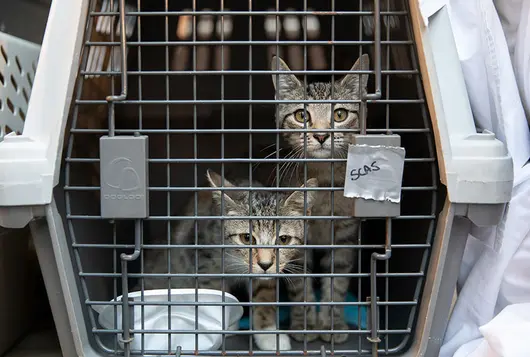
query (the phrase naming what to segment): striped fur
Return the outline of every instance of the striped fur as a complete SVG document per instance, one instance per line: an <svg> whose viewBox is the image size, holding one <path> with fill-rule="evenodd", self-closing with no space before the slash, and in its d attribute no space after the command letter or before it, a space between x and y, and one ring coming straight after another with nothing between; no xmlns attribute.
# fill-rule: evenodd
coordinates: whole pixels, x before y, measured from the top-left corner
<svg viewBox="0 0 530 357"><path fill-rule="evenodd" d="M309 213L305 209L311 210L315 192L296 191L290 194L265 191L242 191L228 190L220 191L201 191L198 195L197 216L256 216L252 221L241 219L184 220L175 226L172 237L172 244L193 247L195 243L203 245L225 245L224 249L218 248L188 249L180 248L149 250L145 258L144 273L159 274L198 274L199 278L192 277L156 278L143 278L144 289L197 287L228 291L239 282L248 281L250 277L253 282L253 302L276 302L276 278L258 277L252 278L252 274L272 274L288 272L296 272L296 263L300 256L301 250L297 248L303 242L304 232L304 220L275 220L266 217L275 216L303 216ZM276 317L276 308L272 306L255 306L253 310L253 329L257 331L270 330L277 330ZM210 171L207 176L211 187L219 188L249 187L249 182L241 181L236 185L225 179L221 186L221 176ZM254 339L261 350L276 350L276 335L266 334L255 334ZM279 335L280 349L284 350L291 349L288 335ZM285 246L280 248L251 248L250 243L250 234L253 239L252 245L280 245ZM195 200L191 199L186 209L187 215L193 216L195 211ZM303 187L317 187L317 180L310 178ZM207 274L219 274L224 272L228 275L224 279L220 277L208 277ZM252 187L260 187L260 183L254 182ZM169 250L171 262L167 263ZM308 203L304 207L304 197ZM249 233L249 241L244 240Z"/></svg>
<svg viewBox="0 0 530 357"><path fill-rule="evenodd" d="M289 157L300 158L346 158L349 144L352 143L354 134L340 131L331 134L325 132L309 133L304 132L303 128L318 129L359 129L359 103L339 103L334 105L327 103L278 103L277 126L284 129L300 129L299 132L284 133L283 136L290 150ZM278 76L272 75L277 94L276 98L282 100L302 100L306 99L325 100L335 99L354 100L361 98L361 91L366 92L367 75L349 74L333 83L313 83L306 86L292 74L286 73ZM308 243L314 245L331 245L336 246L358 244L359 221L353 218L346 220L325 220L313 221L310 225ZM302 308L292 309L291 328L297 329L304 324L304 316L307 316L308 328L347 330L343 308L326 306L321 306L318 317L314 308ZM313 216L351 216L353 211L352 200L345 198L342 190L332 192L320 192L313 210ZM320 187L343 187L346 167L345 163L323 163L306 163L307 177L317 177ZM328 248L319 263L322 270L327 273L331 272L344 274L351 273L354 267L356 251L350 249ZM341 302L345 301L350 279L345 277L322 278L322 302ZM280 172L281 186L293 186L304 177L304 168L301 164L286 166L292 172ZM351 70L368 69L369 60L367 55L363 55L353 66ZM297 284L298 291L292 292L291 297L294 301L304 301L304 284ZM273 70L291 71L281 59L274 58L271 66ZM344 120L335 120L335 110L343 110L348 114ZM344 334L334 334L333 338L336 343L344 342L348 336ZM295 117L298 110L304 110L305 122L300 123ZM313 296L312 284L306 284L306 296ZM320 336L326 341L330 341L333 334L327 333Z"/></svg>

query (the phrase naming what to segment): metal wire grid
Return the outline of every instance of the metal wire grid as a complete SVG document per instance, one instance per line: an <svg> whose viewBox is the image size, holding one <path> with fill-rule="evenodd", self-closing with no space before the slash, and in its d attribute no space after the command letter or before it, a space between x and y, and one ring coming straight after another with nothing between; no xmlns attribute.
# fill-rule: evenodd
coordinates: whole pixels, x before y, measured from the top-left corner
<svg viewBox="0 0 530 357"><path fill-rule="evenodd" d="M173 5L167 0L152 4L138 0L129 3L138 9L126 14L137 17L137 25L133 38L127 41L129 60L122 64L122 70L86 71L87 53L92 46L120 47L119 36L112 31L108 37L94 39L94 24L98 17L110 17L113 28L121 23L118 0L112 1L106 11L101 11L101 4L94 0L90 4L84 47L65 161L66 215L69 235L80 279L80 290L95 345L104 353L114 355L141 355L180 354L213 355L268 354L255 348L251 330L227 331L193 331L196 344L200 333L224 334L221 351L183 351L176 345L165 351L145 350L143 342L144 334L157 332L171 334L190 334L167 326L167 330L124 329L102 329L91 306L103 305L127 291L128 280L145 278L144 269L145 250L171 249L171 223L192 219L196 222L195 244L180 249L230 248L198 244L197 221L208 219L232 220L230 216L210 217L197 215L198 194L213 189L201 186L201 171L212 165L219 166L221 175L234 166L247 166L249 179L253 180L255 166L269 164L276 167L276 186L281 165L292 163L327 162L332 167L345 159L291 159L280 156L280 134L286 130L274 127L275 101L270 90L263 90L274 73L261 64L270 62L264 54L267 47L274 46L277 53L292 46L303 46L303 70L292 71L307 83L316 75L330 76L332 81L345 74L355 59L371 50L381 59L382 97L366 101L369 113L365 129L367 133L396 133L402 136L402 145L407 149L401 216L387 220L386 228L381 219L368 219L361 225L358 243L349 247L359 251L355 273L345 274L353 280L351 288L360 301L330 304L367 308L375 298L379 319L366 328L352 328L346 344L296 343L291 351L277 351L283 355L309 354L386 355L403 353L410 344L438 210L437 190L438 180L432 133L424 100L406 2L391 7L389 0L382 0L381 18L385 24L397 18L401 27L397 35L390 26L382 26L380 54L374 51L374 39L363 35L363 19L375 15L365 0L353 4L336 0L330 2L281 2L239 3L226 0ZM117 135L145 134L151 136L151 145L159 146L148 159L150 170L150 216L134 223L102 220L96 197L99 191L98 172L97 138L110 133ZM294 40L288 40L278 29L284 15L295 15L307 23L307 15L315 15L330 27L318 40L309 40L305 30ZM197 39L197 23L203 15L217 16L223 29L226 16L232 16L235 26L247 27L248 32L240 31L237 39L225 39L223 30L219 38ZM197 69L197 50L202 46L221 49L221 70ZM325 48L329 65L327 70L308 70L308 47L317 45ZM184 70L172 70L170 56L177 45L190 48L191 67ZM191 16L193 26L190 40L178 40L170 33L180 17ZM392 67L391 46L404 46L412 61L407 69ZM268 15L276 16L276 39L261 39L258 20ZM370 253L387 248L391 241L392 258L370 270ZM201 137L217 137L215 154L204 158ZM246 136L248 153L229 151L232 137ZM118 338L142 338L142 349L134 352L126 343L123 351L118 344ZM224 63L224 53L228 50L247 59L245 66ZM195 215L191 217L177 211L187 197L195 200ZM265 158L258 145L271 139L277 152ZM298 274L307 279L343 276L332 272ZM107 101L106 95L114 95L127 86L129 78L129 94L116 101ZM100 91L95 95L89 92L94 84L86 77L101 75ZM349 220L351 216L311 216L312 220ZM251 192L262 190L288 191L294 188L277 187L248 187ZM278 287L275 307L317 303L280 302ZM167 279L169 291L171 278L186 277L181 274L149 275ZM179 139L188 138L191 155L179 154L179 150L187 150ZM123 312L133 305L154 305L146 302L129 302L124 298ZM216 83L219 89L206 93L200 86ZM370 277L377 282L377 297L370 293ZM305 235L304 268L311 248ZM380 345L368 342L367 338L375 333L381 340ZM240 305L250 309L262 303L242 301ZM318 101L305 99L297 102L310 103L322 102L335 104L337 100ZM189 180L175 184L175 176L187 175ZM340 191L341 187L319 187L323 191ZM153 63L155 55L162 55L163 63ZM357 27L356 40L352 40L350 30ZM242 77L247 79L248 86L239 86ZM220 272L211 276L227 278L227 274ZM357 24L345 30L347 20ZM203 111L203 107L214 107L213 112ZM237 219L255 219L250 211L248 216ZM180 304L168 301L165 305L172 307ZM248 289L252 292L252 280L248 279ZM272 219L300 218L276 216ZM326 332L302 330L298 333ZM265 333L289 332L284 329ZM171 257L168 253L168 270L171 265ZM332 126L329 133L340 131ZM237 337L226 338L229 332Z"/></svg>

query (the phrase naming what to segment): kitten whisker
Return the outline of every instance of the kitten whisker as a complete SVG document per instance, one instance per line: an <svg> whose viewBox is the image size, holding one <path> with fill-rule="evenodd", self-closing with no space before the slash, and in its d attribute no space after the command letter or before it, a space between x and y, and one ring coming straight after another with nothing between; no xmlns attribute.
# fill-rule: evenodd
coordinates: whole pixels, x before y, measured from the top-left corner
<svg viewBox="0 0 530 357"><path fill-rule="evenodd" d="M297 182L299 178L298 173L299 175L299 162L295 162L295 164L292 170L289 180L290 185L292 182L293 174L297 173L296 174L295 179ZM299 148L301 149L298 152L298 157L296 158L301 158L303 152L303 148Z"/></svg>
<svg viewBox="0 0 530 357"><path fill-rule="evenodd" d="M308 266L305 270L302 266L292 264L285 267L284 270L291 273L310 274L311 272L311 270Z"/></svg>
<svg viewBox="0 0 530 357"><path fill-rule="evenodd" d="M284 277L285 280L293 289L297 287L296 286L294 282L293 283L292 279L287 276Z"/></svg>
<svg viewBox="0 0 530 357"><path fill-rule="evenodd" d="M277 143L273 143L273 144L268 145L259 151L261 152L266 150L272 147L277 145ZM280 152L282 149L283 148L279 148Z"/></svg>
<svg viewBox="0 0 530 357"><path fill-rule="evenodd" d="M283 181L284 177L286 173L293 164L293 162L287 162L283 164L283 165L280 169L279 180L279 184L280 186Z"/></svg>
<svg viewBox="0 0 530 357"><path fill-rule="evenodd" d="M291 161L286 161L282 163L281 163L279 168L278 170L279 178L279 182L281 182L282 170L284 170L287 165L291 164ZM270 183L270 179L271 175L274 175L272 185L274 186L276 182L276 178L277 176L273 174L277 173L276 172L276 170L273 170L269 176L268 180ZM296 150L292 150L283 158L286 159L286 160L293 156L296 152Z"/></svg>
<svg viewBox="0 0 530 357"><path fill-rule="evenodd" d="M298 167L298 162L294 161L289 161L280 168L280 175L279 179L280 183L285 179L290 171L291 170L293 170ZM291 151L289 155L285 157L287 158L293 158L297 159L301 156L301 152L304 148L298 147ZM283 167L283 171L282 173L282 169Z"/></svg>
<svg viewBox="0 0 530 357"><path fill-rule="evenodd" d="M264 159L266 159L276 154L277 153L281 153L279 152L283 150L282 148L278 148L280 149L276 150L264 157ZM258 162L253 168L253 172L257 169L262 162Z"/></svg>

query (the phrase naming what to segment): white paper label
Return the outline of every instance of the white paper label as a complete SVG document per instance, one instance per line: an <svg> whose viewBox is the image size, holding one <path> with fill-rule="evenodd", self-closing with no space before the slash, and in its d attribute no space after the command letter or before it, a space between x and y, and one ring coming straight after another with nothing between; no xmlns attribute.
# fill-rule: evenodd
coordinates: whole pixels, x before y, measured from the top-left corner
<svg viewBox="0 0 530 357"><path fill-rule="evenodd" d="M378 201L390 201L395 203L399 203L401 198L401 186L404 166L405 150L401 147L358 145L349 145L344 192L344 197L370 199Z"/></svg>

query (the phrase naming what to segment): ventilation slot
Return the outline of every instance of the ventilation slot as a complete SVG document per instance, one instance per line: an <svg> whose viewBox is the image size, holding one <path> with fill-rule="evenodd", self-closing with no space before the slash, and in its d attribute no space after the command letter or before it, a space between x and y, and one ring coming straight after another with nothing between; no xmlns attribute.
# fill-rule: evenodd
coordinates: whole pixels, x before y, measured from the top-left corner
<svg viewBox="0 0 530 357"><path fill-rule="evenodd" d="M29 73L26 74L26 75L28 82L31 88L33 85L33 81Z"/></svg>
<svg viewBox="0 0 530 357"><path fill-rule="evenodd" d="M14 77L13 76L13 75L10 76L11 82L16 92L17 91L18 93L18 85Z"/></svg>
<svg viewBox="0 0 530 357"><path fill-rule="evenodd" d="M6 52L5 51L4 47L0 45L0 51L1 57L3 57L5 61L6 64L9 63L8 57Z"/></svg>
<svg viewBox="0 0 530 357"><path fill-rule="evenodd" d="M14 114L16 114L15 108L13 104L9 98L7 98L7 106L10 111Z"/></svg>
<svg viewBox="0 0 530 357"><path fill-rule="evenodd" d="M15 56L15 62L18 69L21 74L23 73L23 70L19 60L18 56Z"/></svg>
<svg viewBox="0 0 530 357"><path fill-rule="evenodd" d="M23 87L22 89L22 94L24 98L26 103L29 103L29 97L25 89Z"/></svg>

